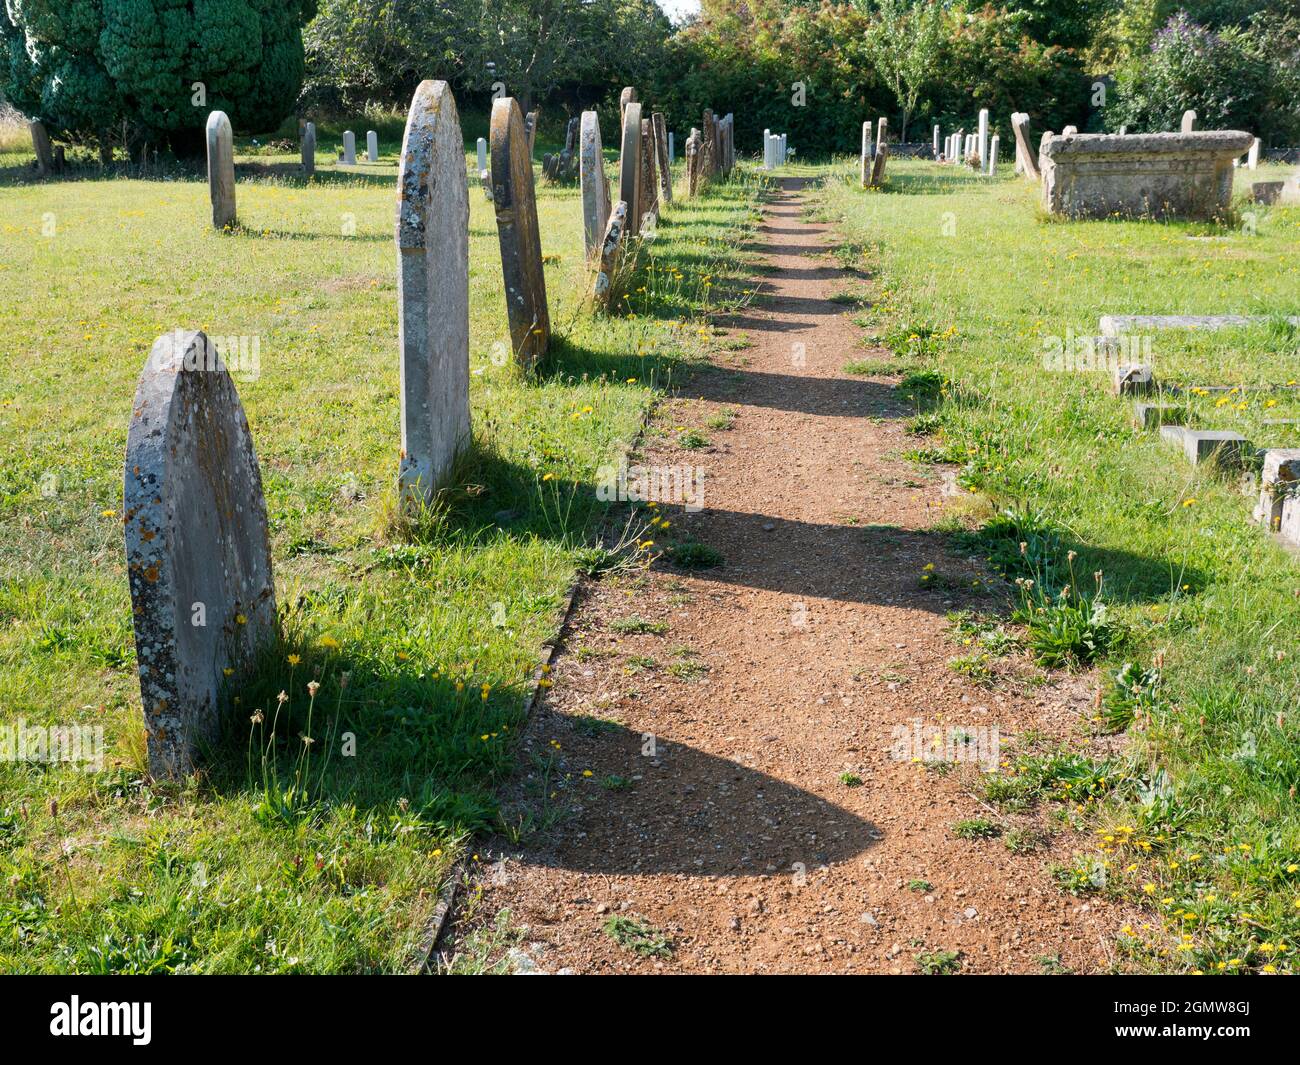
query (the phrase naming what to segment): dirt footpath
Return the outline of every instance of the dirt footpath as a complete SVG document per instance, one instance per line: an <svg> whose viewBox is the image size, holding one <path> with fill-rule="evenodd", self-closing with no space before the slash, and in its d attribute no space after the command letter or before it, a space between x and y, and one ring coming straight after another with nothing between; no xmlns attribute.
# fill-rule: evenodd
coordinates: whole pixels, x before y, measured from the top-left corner
<svg viewBox="0 0 1300 1065"><path fill-rule="evenodd" d="M545 972L915 972L936 961L964 972L1098 971L1113 964L1107 949L1121 916L1115 907L1063 893L1048 871L1081 843L1067 831L1036 852L1016 854L999 838L957 838L954 822L981 817L1011 823L976 797L974 765L927 767L911 745L915 725L961 728L984 741L998 728L1005 760L1026 730L1070 736L1093 691L1076 677L1046 683L978 685L946 664L960 650L948 635L950 610L989 606L988 575L931 529L944 510L941 474L900 457L918 442L903 431L911 410L886 379L846 375L844 363L865 356L849 308L829 298L845 288L845 273L824 255L829 226L804 221L804 191L790 178L767 209L757 248L775 269L761 279L762 305L724 324L753 343L724 357L662 409L639 461L648 466L690 464L705 469L703 510L664 505L664 543L690 536L722 553L721 565L689 571L660 562L648 573L587 583L582 589L548 688L528 724L506 810L533 831L481 852L479 921L505 910L522 933L513 958ZM691 451L679 446L680 427L699 428L709 444Z"/></svg>

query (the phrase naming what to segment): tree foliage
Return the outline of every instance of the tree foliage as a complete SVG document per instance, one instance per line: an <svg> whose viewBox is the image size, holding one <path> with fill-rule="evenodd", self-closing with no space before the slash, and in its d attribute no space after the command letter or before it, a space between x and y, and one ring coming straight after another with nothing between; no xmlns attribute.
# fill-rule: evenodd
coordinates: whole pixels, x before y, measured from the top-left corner
<svg viewBox="0 0 1300 1065"><path fill-rule="evenodd" d="M303 79L302 25L315 13L315 0L6 0L0 19L4 48L0 85L10 102L29 117L41 119L53 134L67 137L99 136L124 124L142 133L192 142L212 109L225 110L236 128L254 133L275 128L292 109ZM196 82L203 87L196 104Z"/></svg>

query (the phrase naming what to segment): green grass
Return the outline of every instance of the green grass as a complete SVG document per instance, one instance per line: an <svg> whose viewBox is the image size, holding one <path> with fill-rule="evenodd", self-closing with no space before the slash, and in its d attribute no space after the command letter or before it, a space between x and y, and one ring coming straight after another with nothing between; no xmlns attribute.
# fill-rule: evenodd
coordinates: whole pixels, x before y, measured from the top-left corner
<svg viewBox="0 0 1300 1065"><path fill-rule="evenodd" d="M608 919L602 927L603 931L621 947L643 958L665 958L671 956L673 947L671 939L644 920L620 916L615 916Z"/></svg>
<svg viewBox="0 0 1300 1065"><path fill-rule="evenodd" d="M553 354L533 377L492 361L493 345L507 336L494 217L476 182L470 192L472 450L434 512L414 524L392 520L399 430L394 211L398 123L380 123L382 162L346 175L328 160L336 131L322 130L317 179L307 186L292 173L297 155L257 154L264 171L239 173L237 232L211 231L206 183L193 173L173 172L172 180L102 179L93 167L65 181L30 183L19 168L31 152L19 137L0 156L0 699L4 723L103 725L108 753L104 772L6 761L0 769L0 970L75 972L388 972L409 969L442 885L475 833L499 827L495 789L514 764L513 740L541 643L555 635L556 611L574 574L628 562L616 543L592 544L603 513L593 494L596 468L635 439L647 407L706 353L702 314L742 299L749 268L739 248L756 217L757 183L743 175L699 199L670 206L617 315L594 317L587 311L578 190L539 186L538 205L554 336ZM286 639L236 691L231 733L206 759L203 772L177 784L147 780L120 517L124 440L137 379L153 338L180 325L260 340L260 376L237 382L261 462ZM311 764L304 758L309 680L322 685L311 707ZM278 707L277 741L263 747Z"/></svg>
<svg viewBox="0 0 1300 1065"><path fill-rule="evenodd" d="M892 351L911 362L907 396L954 457L968 531L955 537L953 548L985 558L1009 577L1036 582L1021 600L1026 642L1040 661L1079 667L1095 661L1110 677L1132 663L1089 716L1106 732L1128 728L1128 743L1117 763L1096 767L1054 755L989 780L985 794L1004 809L1025 809L1042 795L1095 828L1098 842L1058 874L1065 890L1109 893L1150 908L1150 928L1120 938L1132 965L1181 971L1288 970L1300 929L1300 817L1292 795L1300 783L1300 721L1294 711L1300 668L1290 637L1300 628L1298 563L1249 522L1251 502L1229 477L1191 468L1155 438L1130 427L1128 404L1108 394L1105 372L1053 371L1047 357L1075 338L1095 335L1101 314L1296 314L1300 309L1300 208L1260 208L1240 200L1248 181L1284 177L1281 166L1238 174L1237 206L1249 226L1131 221L1053 222L1041 215L1034 187L1005 173L989 182L920 162L898 161L883 193L863 194L842 167L824 185L821 210L842 222L842 240L877 257L872 324ZM1150 347L1158 379L1185 385L1284 386L1267 392L1187 397L1191 424L1236 429L1259 446L1298 446L1295 430L1265 425L1268 419L1300 417L1300 395L1285 386L1300 377L1300 335L1272 321L1250 329L1212 334L1154 333Z"/></svg>

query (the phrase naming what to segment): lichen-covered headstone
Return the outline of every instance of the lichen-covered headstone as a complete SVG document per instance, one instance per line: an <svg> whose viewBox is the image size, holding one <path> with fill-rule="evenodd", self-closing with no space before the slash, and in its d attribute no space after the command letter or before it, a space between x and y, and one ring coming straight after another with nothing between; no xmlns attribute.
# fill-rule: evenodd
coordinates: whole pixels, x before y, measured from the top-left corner
<svg viewBox="0 0 1300 1065"><path fill-rule="evenodd" d="M343 137L343 164L351 166L356 164L356 140L354 131L349 130L344 132Z"/></svg>
<svg viewBox="0 0 1300 1065"><path fill-rule="evenodd" d="M277 623L265 504L259 468L248 425L233 382L204 333L175 331L156 340L138 384L127 437L123 504L126 556L150 768L155 778L187 774L201 746L219 739L228 688L259 648L275 638Z"/></svg>
<svg viewBox="0 0 1300 1065"><path fill-rule="evenodd" d="M398 257L401 430L400 490L404 501L430 501L470 436L469 385L469 333L468 190L464 172L463 144L455 101L447 82L426 80L417 87L408 114L400 160L396 233Z"/></svg>
<svg viewBox="0 0 1300 1065"><path fill-rule="evenodd" d="M314 123L306 121L301 137L301 163L304 176L311 177L314 173L316 145L316 132Z"/></svg>
<svg viewBox="0 0 1300 1065"><path fill-rule="evenodd" d="M51 141L44 125L39 121L29 122L29 129L36 158L38 176L45 177L54 172L55 164Z"/></svg>
<svg viewBox="0 0 1300 1065"><path fill-rule="evenodd" d="M672 202L672 180L665 115L657 111L652 116L656 157L656 166L659 176L660 199L666 203Z"/></svg>
<svg viewBox="0 0 1300 1065"><path fill-rule="evenodd" d="M628 208L626 230L627 236L635 236L639 231L638 209L640 202L641 158L641 104L631 99L624 108L620 148L619 198Z"/></svg>
<svg viewBox="0 0 1300 1065"><path fill-rule="evenodd" d="M232 127L226 113L214 110L209 116L206 127L208 177L212 211L212 222L215 228L224 229L236 223L236 201L234 172Z"/></svg>
<svg viewBox="0 0 1300 1065"><path fill-rule="evenodd" d="M546 352L549 341L550 327L535 199L531 156L520 109L513 98L501 97L494 101L490 129L493 200L499 239L508 318L514 355L521 365L529 367Z"/></svg>
<svg viewBox="0 0 1300 1065"><path fill-rule="evenodd" d="M622 122L626 111L627 105L632 102L636 101L636 92L634 87L630 86L626 86L621 90L620 97L620 122Z"/></svg>
<svg viewBox="0 0 1300 1065"><path fill-rule="evenodd" d="M589 259L600 246L608 223L610 209L608 186L605 174L598 115L596 111L584 111L581 116L580 145L580 179L583 207L585 251Z"/></svg>
<svg viewBox="0 0 1300 1065"><path fill-rule="evenodd" d="M655 170L655 155L652 120L646 118L641 121L641 146L640 150L641 172L639 187L641 198L639 209L642 229L654 227L658 215L657 181Z"/></svg>
<svg viewBox="0 0 1300 1065"><path fill-rule="evenodd" d="M687 194L692 197L697 194L700 182L699 171L699 133L693 128L687 139L685 147L686 159Z"/></svg>
<svg viewBox="0 0 1300 1065"><path fill-rule="evenodd" d="M699 167L702 179L706 182L713 176L717 168L716 137L716 127L712 109L704 109L701 128L701 142Z"/></svg>
<svg viewBox="0 0 1300 1065"><path fill-rule="evenodd" d="M594 298L599 305L607 308L613 291L613 282L616 272L626 226L628 211L627 204L619 200L612 207L602 241L593 291Z"/></svg>

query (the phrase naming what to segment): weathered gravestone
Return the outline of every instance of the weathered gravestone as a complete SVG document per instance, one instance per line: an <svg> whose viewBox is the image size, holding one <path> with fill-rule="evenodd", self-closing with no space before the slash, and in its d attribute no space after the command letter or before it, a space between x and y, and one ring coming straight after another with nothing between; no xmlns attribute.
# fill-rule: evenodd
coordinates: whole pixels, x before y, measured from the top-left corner
<svg viewBox="0 0 1300 1065"><path fill-rule="evenodd" d="M309 177L314 175L316 144L316 130L313 122L306 122L303 128L300 145L301 163L304 176Z"/></svg>
<svg viewBox="0 0 1300 1065"><path fill-rule="evenodd" d="M1247 160L1247 168L1253 171L1257 169L1258 165L1261 147L1261 141L1259 137L1254 138L1248 151Z"/></svg>
<svg viewBox="0 0 1300 1065"><path fill-rule="evenodd" d="M367 132L367 160L372 163L378 161L378 141L377 132L372 130Z"/></svg>
<svg viewBox="0 0 1300 1065"><path fill-rule="evenodd" d="M870 170L870 162L872 154L872 124L870 120L862 122L859 169L860 173L860 184L864 189L869 184Z"/></svg>
<svg viewBox="0 0 1300 1065"><path fill-rule="evenodd" d="M881 117L877 124L878 135L876 153L872 168L870 183L871 187L880 187L884 179L885 169L889 148L886 140L887 132L887 118Z"/></svg>
<svg viewBox="0 0 1300 1065"><path fill-rule="evenodd" d="M698 165L699 153L699 139L698 132L693 128L685 144L686 160L687 196L693 196L697 194L699 183Z"/></svg>
<svg viewBox="0 0 1300 1065"><path fill-rule="evenodd" d="M654 228L658 214L658 191L655 161L655 147L652 121L647 118L641 121L642 132L640 153L641 163L641 173L639 187L642 200L640 208L642 230Z"/></svg>
<svg viewBox="0 0 1300 1065"><path fill-rule="evenodd" d="M978 112L978 130L977 141L979 164L982 169L987 167L989 144L989 112L985 107Z"/></svg>
<svg viewBox="0 0 1300 1065"><path fill-rule="evenodd" d="M537 130L540 120L540 108L528 113L526 117L524 128L526 135L528 153L531 160L534 149Z"/></svg>
<svg viewBox="0 0 1300 1065"><path fill-rule="evenodd" d="M212 223L215 228L224 229L236 223L236 199L233 154L233 141L231 123L223 111L213 111L209 116L206 127L208 179L212 210Z"/></svg>
<svg viewBox="0 0 1300 1065"><path fill-rule="evenodd" d="M488 168L487 155L487 142L485 138L479 137L476 142L477 156L477 169L480 173Z"/></svg>
<svg viewBox="0 0 1300 1065"><path fill-rule="evenodd" d="M594 299L601 306L608 307L613 291L613 282L616 275L624 237L628 212L626 203L619 201L612 206L604 235L602 239L593 290Z"/></svg>
<svg viewBox="0 0 1300 1065"><path fill-rule="evenodd" d="M1037 182L1040 177L1040 173L1037 162L1037 154L1031 147L1029 128L1029 116L1025 113L1017 113L1012 115L1012 126L1016 142L1016 148L1022 174L1032 181Z"/></svg>
<svg viewBox="0 0 1300 1065"><path fill-rule="evenodd" d="M189 773L200 748L220 738L229 677L238 675L260 648L276 639L277 621L265 504L256 453L235 386L205 334L178 330L156 340L138 383L127 437L123 504L126 560L150 770L158 779Z"/></svg>
<svg viewBox="0 0 1300 1065"><path fill-rule="evenodd" d="M1000 145L1000 135L994 134L989 142L988 151L988 155L987 176L996 176L996 172Z"/></svg>
<svg viewBox="0 0 1300 1065"><path fill-rule="evenodd" d="M29 131L31 136L36 157L37 175L44 178L54 172L55 166L54 155L50 139L45 127L40 121L29 122Z"/></svg>
<svg viewBox="0 0 1300 1065"><path fill-rule="evenodd" d="M642 140L641 135L641 104L631 99L624 108L620 147L619 199L627 205L626 236L637 236L640 220L638 213L641 199L640 186L642 166L640 157Z"/></svg>
<svg viewBox="0 0 1300 1065"><path fill-rule="evenodd" d="M521 366L530 367L547 351L550 327L535 200L531 156L520 110L513 98L501 97L493 103L490 129L493 196L500 247L508 317L514 355Z"/></svg>
<svg viewBox="0 0 1300 1065"><path fill-rule="evenodd" d="M1051 138L1043 147L1043 203L1051 213L1072 218L1102 218L1114 215L1208 219L1219 216L1229 205L1233 179L1233 160L1250 145L1251 135L1240 131L1203 131L1186 134L1161 133L1125 136L1090 134Z"/></svg>
<svg viewBox="0 0 1300 1065"><path fill-rule="evenodd" d="M584 223L584 243L587 256L591 257L600 246L608 223L610 209L608 186L605 174L598 115L596 111L584 111L581 117L580 150L580 177Z"/></svg>
<svg viewBox="0 0 1300 1065"><path fill-rule="evenodd" d="M632 102L636 101L636 92L633 86L626 86L621 90L620 97L620 122L622 122L628 104Z"/></svg>
<svg viewBox="0 0 1300 1065"><path fill-rule="evenodd" d="M1198 116L1196 111L1189 109L1184 112L1181 122L1180 132L1184 134L1192 133L1195 129L1195 125Z"/></svg>
<svg viewBox="0 0 1300 1065"><path fill-rule="evenodd" d="M934 124L932 134L932 155L937 160L941 153L940 144L941 134L940 125Z"/></svg>
<svg viewBox="0 0 1300 1065"><path fill-rule="evenodd" d="M1261 490L1259 501L1254 512L1254 519L1272 531L1277 531L1282 523L1284 508L1289 499L1294 500L1300 493L1300 449L1265 449L1262 454L1263 463L1260 480Z"/></svg>
<svg viewBox="0 0 1300 1065"><path fill-rule="evenodd" d="M668 161L671 166L675 160L675 141L673 131L667 132L667 147Z"/></svg>
<svg viewBox="0 0 1300 1065"><path fill-rule="evenodd" d="M344 132L343 137L343 165L352 166L356 164L356 140L354 131L349 130Z"/></svg>
<svg viewBox="0 0 1300 1065"><path fill-rule="evenodd" d="M657 111L652 116L657 171L659 176L659 188L661 201L669 204L672 200L672 180L665 115Z"/></svg>
<svg viewBox="0 0 1300 1065"><path fill-rule="evenodd" d="M716 173L717 163L716 128L712 109L705 109L702 117L701 134L700 167L703 179L707 181Z"/></svg>
<svg viewBox="0 0 1300 1065"><path fill-rule="evenodd" d="M396 240L398 253L401 426L400 490L404 502L430 502L470 436L469 383L469 334L468 189L464 173L463 143L454 98L446 82L426 80L417 87L408 113L399 166Z"/></svg>

